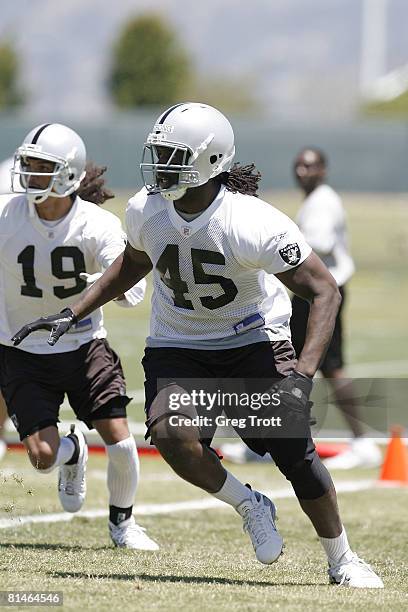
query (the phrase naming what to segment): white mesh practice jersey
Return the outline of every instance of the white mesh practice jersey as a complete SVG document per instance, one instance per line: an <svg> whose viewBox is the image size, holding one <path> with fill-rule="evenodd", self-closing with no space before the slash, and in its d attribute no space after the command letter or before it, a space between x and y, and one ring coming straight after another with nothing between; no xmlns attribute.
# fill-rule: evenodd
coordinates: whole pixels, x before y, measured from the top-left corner
<svg viewBox="0 0 408 612"><path fill-rule="evenodd" d="M328 268L339 286L344 285L350 278L354 272L354 264L349 249L345 212L341 199L335 191L328 185L320 185L306 197L296 219L298 225L306 239L313 249L317 253Z"/></svg>
<svg viewBox="0 0 408 612"><path fill-rule="evenodd" d="M107 268L124 250L126 238L118 218L113 214L77 197L68 214L58 222L45 224L38 216L35 206L29 202L25 196L0 196L0 344L11 345L10 339L23 325L40 317L57 313L77 299L86 288L86 282L78 276L82 272L93 274ZM75 349L94 338L106 338L106 331L104 327L102 310L98 309L76 325L60 339L56 347L50 347L46 341L50 332L40 330L28 336L18 347L29 352L40 353L65 352ZM145 280L130 290L132 301L143 299L145 287Z"/></svg>
<svg viewBox="0 0 408 612"><path fill-rule="evenodd" d="M222 187L214 201L201 215L187 223L177 212L173 203L166 200L159 194L149 196L144 188L129 201L126 217L128 240L136 250L145 251L153 263L153 291L150 335L146 342L150 346L197 346L212 348L223 348L259 340L248 340L251 329L264 330L269 330L273 339L290 338L288 323L291 311L289 298L281 283L271 275L291 269L304 261L311 251L296 225L288 217L260 199L231 192Z"/></svg>

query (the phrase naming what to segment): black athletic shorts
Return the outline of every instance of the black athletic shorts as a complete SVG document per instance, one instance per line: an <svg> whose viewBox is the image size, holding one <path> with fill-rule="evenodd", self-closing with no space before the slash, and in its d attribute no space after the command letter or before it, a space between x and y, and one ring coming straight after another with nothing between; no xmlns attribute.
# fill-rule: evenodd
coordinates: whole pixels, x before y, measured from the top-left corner
<svg viewBox="0 0 408 612"><path fill-rule="evenodd" d="M203 350L179 348L146 348L142 363L145 372L146 420L147 431L146 440L150 435L150 428L156 421L175 413L171 409L168 399L173 385L178 385L180 381L192 380L239 379L247 381L263 379L277 379L287 375L297 366L294 350L290 342L286 341L260 342L236 348L221 350ZM290 454L289 446L298 447L306 445L309 452L313 452L314 446L310 436L305 445L305 439L263 438L247 438L236 428L237 433L250 448L262 456L268 451L273 455L275 449L287 448ZM192 419L197 416L193 406L179 409L178 414ZM210 446L216 428L209 436L202 437L202 442ZM154 401L160 391L163 396ZM251 413L249 407L247 413Z"/></svg>
<svg viewBox="0 0 408 612"><path fill-rule="evenodd" d="M334 370L342 368L344 364L343 357L342 310L344 306L346 294L345 287L338 287L342 297L342 301L336 318L335 325L332 337L324 358L321 364L320 369L324 374L332 372ZM298 358L305 343L306 330L310 307L308 302L295 295L292 300L292 314L290 322L292 343Z"/></svg>
<svg viewBox="0 0 408 612"><path fill-rule="evenodd" d="M126 417L126 407L130 400L126 394L126 387L120 359L105 339L95 339L73 351L51 354L35 354L12 347L0 345L0 387L7 405L8 413L18 432L21 440L33 433L58 422L59 410L66 392L70 404L78 419L84 422L92 430L92 421L107 418Z"/></svg>

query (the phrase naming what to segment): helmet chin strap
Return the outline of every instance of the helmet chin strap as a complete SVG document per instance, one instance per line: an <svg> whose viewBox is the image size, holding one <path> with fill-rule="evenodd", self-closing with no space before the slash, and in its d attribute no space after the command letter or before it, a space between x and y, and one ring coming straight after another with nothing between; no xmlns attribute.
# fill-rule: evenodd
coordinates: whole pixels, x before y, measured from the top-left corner
<svg viewBox="0 0 408 612"><path fill-rule="evenodd" d="M180 187L178 188L170 191L170 190L166 192L161 192L161 195L166 199L170 201L175 201L181 199L185 194L187 190L187 187Z"/></svg>
<svg viewBox="0 0 408 612"><path fill-rule="evenodd" d="M57 199L61 199L66 197L72 194L79 187L80 181L76 183L62 193L58 193L57 191L53 190L54 188L55 180L53 183L45 193L39 194L31 193L26 191L26 195L29 201L35 204L39 204L43 202L50 197L56 198ZM182 197L181 195L177 197Z"/></svg>
<svg viewBox="0 0 408 612"><path fill-rule="evenodd" d="M48 190L46 193L40 194L35 194L28 192L27 191L26 196L29 201L30 202L34 204L38 204L42 203L49 197L50 193Z"/></svg>

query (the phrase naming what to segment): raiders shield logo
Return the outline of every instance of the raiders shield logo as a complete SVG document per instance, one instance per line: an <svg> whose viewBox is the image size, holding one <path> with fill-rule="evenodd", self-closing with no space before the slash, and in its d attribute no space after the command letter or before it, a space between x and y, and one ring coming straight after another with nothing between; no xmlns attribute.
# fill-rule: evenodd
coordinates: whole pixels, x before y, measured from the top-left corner
<svg viewBox="0 0 408 612"><path fill-rule="evenodd" d="M294 244L290 244L279 250L279 253L283 261L289 265L294 266L298 264L300 260L301 256L300 249L297 243L292 243Z"/></svg>

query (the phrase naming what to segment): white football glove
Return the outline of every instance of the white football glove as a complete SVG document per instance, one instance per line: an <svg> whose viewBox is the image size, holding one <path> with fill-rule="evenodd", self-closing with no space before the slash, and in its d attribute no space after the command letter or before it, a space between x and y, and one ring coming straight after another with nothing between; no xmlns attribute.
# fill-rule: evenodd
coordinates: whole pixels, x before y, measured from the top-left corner
<svg viewBox="0 0 408 612"><path fill-rule="evenodd" d="M89 287L101 277L103 273L102 272L98 272L93 274L90 274L83 272L79 274L79 277L86 282L88 287Z"/></svg>

